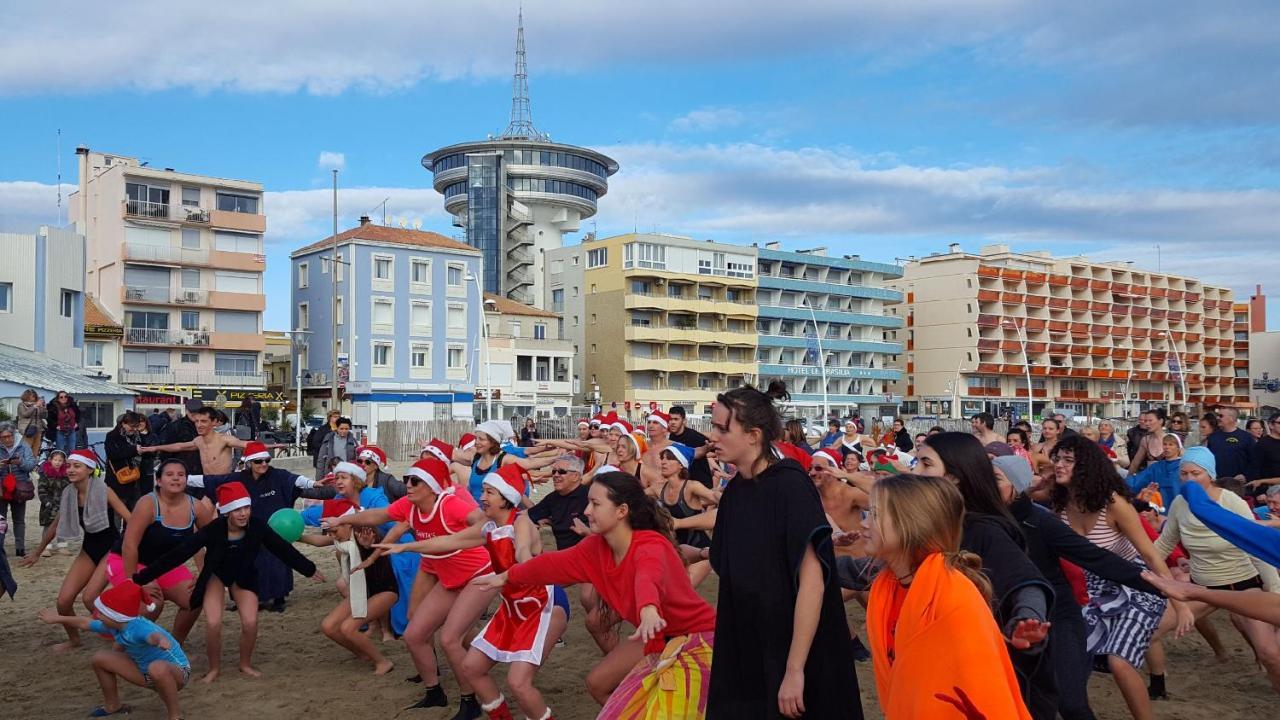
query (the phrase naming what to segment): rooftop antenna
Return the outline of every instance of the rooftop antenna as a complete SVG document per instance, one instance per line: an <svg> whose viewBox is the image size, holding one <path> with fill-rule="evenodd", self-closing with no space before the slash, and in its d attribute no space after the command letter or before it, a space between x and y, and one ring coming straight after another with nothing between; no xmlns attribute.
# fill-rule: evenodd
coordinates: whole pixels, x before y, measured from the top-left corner
<svg viewBox="0 0 1280 720"><path fill-rule="evenodd" d="M56 225L62 228L62 207L61 176L61 153L60 148L61 132L60 127L57 131L56 147L57 167L57 220Z"/></svg>
<svg viewBox="0 0 1280 720"><path fill-rule="evenodd" d="M510 123L499 139L519 139L549 142L549 136L536 129L532 122L527 75L526 55L523 28L522 9L521 3L518 18L515 70L513 81L513 94Z"/></svg>
<svg viewBox="0 0 1280 720"><path fill-rule="evenodd" d="M386 205L390 198L388 197L374 207L376 208L380 205L382 209L382 225L385 226L387 225Z"/></svg>

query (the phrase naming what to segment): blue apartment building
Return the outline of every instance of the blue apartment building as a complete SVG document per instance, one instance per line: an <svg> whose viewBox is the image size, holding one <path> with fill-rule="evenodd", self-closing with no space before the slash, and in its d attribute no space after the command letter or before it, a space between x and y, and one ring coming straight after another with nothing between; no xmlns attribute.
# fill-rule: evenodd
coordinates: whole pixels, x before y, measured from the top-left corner
<svg viewBox="0 0 1280 720"><path fill-rule="evenodd" d="M865 417L895 416L902 397L894 392L893 382L901 378L902 370L890 368L892 358L902 352L902 344L895 339L896 330L905 324L902 318L885 314L885 305L902 301L902 293L883 287L887 281L903 277L902 269L896 265L862 260L856 256L832 257L823 248L805 251L783 251L777 243L770 243L758 251L758 373L762 387L777 378L787 382L796 416L814 419L823 418L828 407L831 414L843 417L857 410Z"/></svg>
<svg viewBox="0 0 1280 720"><path fill-rule="evenodd" d="M480 299L481 251L436 233L376 225L363 216L358 227L339 233L336 245L331 237L292 253L292 329L308 331L306 349L302 354L304 401L328 409L335 348L339 365L340 409L376 441L377 422L395 420L470 419L480 358L481 303Z"/></svg>

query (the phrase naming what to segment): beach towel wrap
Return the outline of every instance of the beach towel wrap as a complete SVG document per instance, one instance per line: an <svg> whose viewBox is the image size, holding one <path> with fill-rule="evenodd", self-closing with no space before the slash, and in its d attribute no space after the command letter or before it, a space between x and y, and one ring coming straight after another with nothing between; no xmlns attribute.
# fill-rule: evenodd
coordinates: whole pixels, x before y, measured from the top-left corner
<svg viewBox="0 0 1280 720"><path fill-rule="evenodd" d="M352 568L357 567L361 562L359 547L356 541L354 539L343 541L335 541L335 547L338 551L338 557L340 572L348 579L348 593L352 618L366 618L368 598L365 571L361 568L352 573Z"/></svg>
<svg viewBox="0 0 1280 720"><path fill-rule="evenodd" d="M106 529L109 523L107 493L107 487L102 477L94 476L89 479L83 511L83 529L78 516L78 490L75 484L70 483L63 490L60 501L59 521L56 531L56 538L61 541L82 539L84 532L95 533Z"/></svg>

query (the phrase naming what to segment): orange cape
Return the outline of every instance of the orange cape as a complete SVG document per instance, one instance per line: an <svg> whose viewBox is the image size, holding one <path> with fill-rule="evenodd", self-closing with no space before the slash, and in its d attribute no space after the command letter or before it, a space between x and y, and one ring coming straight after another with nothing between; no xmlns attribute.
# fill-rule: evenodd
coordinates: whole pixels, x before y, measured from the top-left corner
<svg viewBox="0 0 1280 720"><path fill-rule="evenodd" d="M972 582L958 571L948 569L941 553L929 555L920 565L909 588L904 590L890 571L879 574L872 587L866 617L880 704L887 720L914 720L942 718L1030 719L1004 641L987 603ZM893 663L889 658L888 641L895 629L890 625L895 603L901 603L896 629Z"/></svg>

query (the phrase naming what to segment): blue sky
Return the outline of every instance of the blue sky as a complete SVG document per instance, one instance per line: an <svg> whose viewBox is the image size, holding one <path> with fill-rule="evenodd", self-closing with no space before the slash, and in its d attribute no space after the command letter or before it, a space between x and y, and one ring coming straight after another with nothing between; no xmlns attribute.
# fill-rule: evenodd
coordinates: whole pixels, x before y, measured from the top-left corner
<svg viewBox="0 0 1280 720"><path fill-rule="evenodd" d="M881 260L928 254L956 241L971 251L995 241L1020 249L1128 260L1161 268L1236 288L1238 298L1280 273L1280 44L1273 41L1280 10L1275 2L1221 2L1204 8L1152 2L1062 4L1013 0L791 2L651 0L645 3L531 1L524 7L534 121L557 140L601 149L622 163L593 227L603 235L639 228L737 242L781 241L788 247L824 246ZM31 2L0 8L0 26L24 29L0 41L0 95L6 118L0 140L0 231L26 230L56 218L56 130L62 128L63 183L75 183L74 147L79 144L192 172L261 181L268 190L268 288L287 287L288 251L327 235L329 166L341 165L340 222L345 227L389 197L388 215L456 235L418 159L437 147L500 131L507 122L516 3L505 0L447 3L395 0L368 7L333 0L225 1L215 10L175 12L171 3L142 0L116 3ZM268 292L267 326L287 324L288 296ZM1271 302L1271 326L1280 326L1280 302Z"/></svg>

